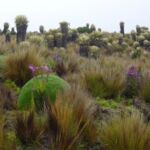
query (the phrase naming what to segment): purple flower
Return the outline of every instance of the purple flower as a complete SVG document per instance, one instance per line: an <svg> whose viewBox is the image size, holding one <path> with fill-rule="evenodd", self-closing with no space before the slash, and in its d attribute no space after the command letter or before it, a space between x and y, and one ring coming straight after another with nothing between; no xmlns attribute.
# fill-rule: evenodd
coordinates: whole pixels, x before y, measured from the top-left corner
<svg viewBox="0 0 150 150"><path fill-rule="evenodd" d="M31 71L33 75L34 75L37 69L37 67L36 67L31 64L27 67L31 70Z"/></svg>
<svg viewBox="0 0 150 150"><path fill-rule="evenodd" d="M133 77L137 79L140 77L140 74L136 67L132 65L132 66L129 67L127 74L128 77Z"/></svg>
<svg viewBox="0 0 150 150"><path fill-rule="evenodd" d="M48 66L43 66L39 67L33 66L31 63L28 67L31 71L34 76L36 72L38 71L47 72L45 73L50 73L51 70L50 70Z"/></svg>
<svg viewBox="0 0 150 150"><path fill-rule="evenodd" d="M48 73L49 71L50 73L50 70L48 66L41 66L40 70L41 69L43 71Z"/></svg>

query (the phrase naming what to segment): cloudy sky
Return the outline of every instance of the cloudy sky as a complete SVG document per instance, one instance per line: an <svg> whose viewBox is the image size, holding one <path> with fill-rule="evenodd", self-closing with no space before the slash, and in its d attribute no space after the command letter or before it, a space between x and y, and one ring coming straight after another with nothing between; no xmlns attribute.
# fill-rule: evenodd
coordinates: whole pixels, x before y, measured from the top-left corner
<svg viewBox="0 0 150 150"><path fill-rule="evenodd" d="M0 3L0 27L2 28L4 22L9 22L11 26L14 26L14 17L20 14L23 14L27 16L29 21L29 26L28 30L38 30L39 25L44 25L46 29L58 27L60 21L68 21L72 27L82 26L86 24L87 22L95 24L96 26L108 31L119 31L119 25L118 25L120 21L124 21L126 24L126 31L129 31L134 28L137 24L150 27L150 0L2 0Z"/></svg>

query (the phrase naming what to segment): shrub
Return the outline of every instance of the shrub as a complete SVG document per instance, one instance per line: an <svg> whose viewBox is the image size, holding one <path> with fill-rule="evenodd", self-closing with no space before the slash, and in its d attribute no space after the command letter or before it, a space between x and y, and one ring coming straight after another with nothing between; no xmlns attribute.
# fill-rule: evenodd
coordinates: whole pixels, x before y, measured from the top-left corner
<svg viewBox="0 0 150 150"><path fill-rule="evenodd" d="M77 40L78 44L79 42L80 47L79 51L81 56L88 56L89 50L88 45L89 47L90 42L89 44L90 40L88 36L89 35L83 34L81 34Z"/></svg>
<svg viewBox="0 0 150 150"><path fill-rule="evenodd" d="M29 41L30 43L35 45L36 46L41 46L42 42L43 42L43 38L41 36L33 35L29 37Z"/></svg>
<svg viewBox="0 0 150 150"><path fill-rule="evenodd" d="M102 107L107 108L114 109L118 108L119 104L116 102L112 100L108 100L97 98L96 99L97 103Z"/></svg>
<svg viewBox="0 0 150 150"><path fill-rule="evenodd" d="M41 66L41 65L43 62L43 60L39 53L33 50L25 50L21 51L17 51L14 53L8 55L5 61L5 64L3 69L4 75L4 76L6 79L10 79L16 83L17 85L21 86L25 83L30 79L32 78L32 74L28 67L31 63L32 64L36 66Z"/></svg>
<svg viewBox="0 0 150 150"><path fill-rule="evenodd" d="M137 47L137 48L133 50L130 54L132 59L140 58L141 56L141 51L140 47Z"/></svg>
<svg viewBox="0 0 150 150"><path fill-rule="evenodd" d="M56 35L54 36L55 38L55 46L58 47L62 47L63 45L62 46L63 38L63 34L59 32L54 34Z"/></svg>
<svg viewBox="0 0 150 150"><path fill-rule="evenodd" d="M89 49L89 57L97 58L100 54L100 50L99 47L95 46L90 46Z"/></svg>
<svg viewBox="0 0 150 150"><path fill-rule="evenodd" d="M24 42L20 42L19 45L19 49L21 50L25 49L25 50L30 48L30 42L28 41L22 41Z"/></svg>
<svg viewBox="0 0 150 150"><path fill-rule="evenodd" d="M20 109L24 109L24 110L28 109L32 109L35 106L38 112L39 111L43 109L44 101L45 103L44 98L45 100L47 99L51 101L49 102L55 102L57 93L60 92L61 92L69 88L69 84L60 78L54 75L41 75L36 77L35 77L26 83L22 89L20 93L19 98L17 104L19 108Z"/></svg>
<svg viewBox="0 0 150 150"><path fill-rule="evenodd" d="M54 46L54 36L50 34L46 36L46 40L48 47L49 48L53 48Z"/></svg>
<svg viewBox="0 0 150 150"><path fill-rule="evenodd" d="M148 150L150 146L150 126L149 124L144 122L143 115L136 111L130 114L126 114L126 115L122 117L121 116L111 119L113 120L109 123L103 124L100 130L100 140L101 142L107 150Z"/></svg>

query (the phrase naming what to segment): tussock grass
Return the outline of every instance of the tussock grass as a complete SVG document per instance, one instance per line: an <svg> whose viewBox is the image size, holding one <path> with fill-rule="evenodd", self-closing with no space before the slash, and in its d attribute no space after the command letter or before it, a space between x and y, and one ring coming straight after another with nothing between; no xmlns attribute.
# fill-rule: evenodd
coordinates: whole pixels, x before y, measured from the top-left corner
<svg viewBox="0 0 150 150"><path fill-rule="evenodd" d="M31 64L37 66L38 66L42 65L43 61L42 57L36 51L31 49L32 50L29 50L17 51L8 55L5 61L5 64L3 69L4 75L4 76L6 79L10 79L16 83L16 84L20 86L27 82L28 80L32 78L33 75L32 74L28 67Z"/></svg>
<svg viewBox="0 0 150 150"><path fill-rule="evenodd" d="M149 150L150 146L150 124L145 122L143 116L139 112L135 111L130 114L127 114L122 117L122 116L117 117L113 119L110 123L103 124L100 130L100 140L106 149L107 150Z"/></svg>

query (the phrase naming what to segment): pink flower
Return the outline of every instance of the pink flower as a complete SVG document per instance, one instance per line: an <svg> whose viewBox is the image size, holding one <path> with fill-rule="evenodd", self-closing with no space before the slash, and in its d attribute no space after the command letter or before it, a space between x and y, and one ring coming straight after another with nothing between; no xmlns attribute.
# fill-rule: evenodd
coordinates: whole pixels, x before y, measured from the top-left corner
<svg viewBox="0 0 150 150"><path fill-rule="evenodd" d="M36 67L31 64L30 64L28 68L30 69L33 75L35 75L35 72L38 71L42 71L48 73L51 71L48 66L46 66Z"/></svg>
<svg viewBox="0 0 150 150"><path fill-rule="evenodd" d="M49 72L51 70L47 67L49 66L41 66L42 71L47 72Z"/></svg>
<svg viewBox="0 0 150 150"><path fill-rule="evenodd" d="M30 69L33 75L36 71L37 69L37 67L36 67L31 64L27 67Z"/></svg>

